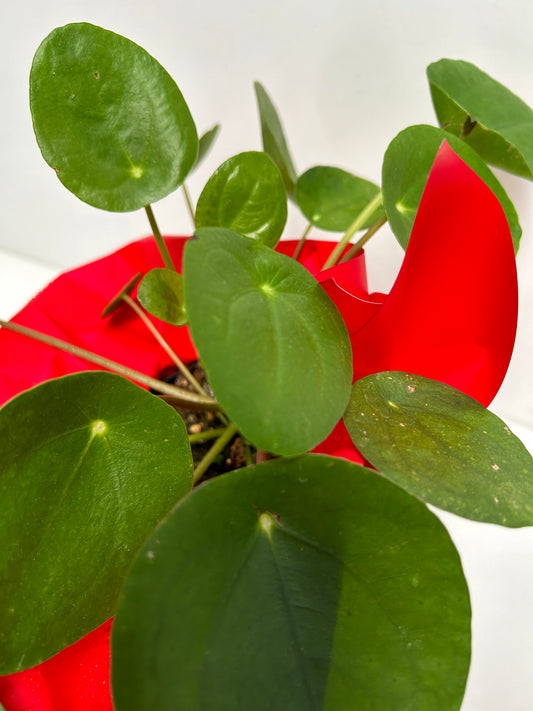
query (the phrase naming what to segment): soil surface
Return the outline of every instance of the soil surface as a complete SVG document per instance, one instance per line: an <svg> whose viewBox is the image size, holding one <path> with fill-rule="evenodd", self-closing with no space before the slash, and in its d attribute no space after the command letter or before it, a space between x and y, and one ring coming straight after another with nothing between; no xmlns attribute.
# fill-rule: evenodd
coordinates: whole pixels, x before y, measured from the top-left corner
<svg viewBox="0 0 533 711"><path fill-rule="evenodd" d="M256 463L256 449L243 439L240 435L236 435L223 451L215 460L202 479L210 478L252 464ZM220 421L216 413L191 411L176 407L176 411L181 415L189 435L193 435L224 427L224 423ZM207 381L205 372L199 361L187 365L190 371L208 395L215 396ZM195 467L209 450L217 438L213 438L202 442L193 442L191 445ZM184 389L194 392L194 388L180 372L174 371L163 375L162 379Z"/></svg>

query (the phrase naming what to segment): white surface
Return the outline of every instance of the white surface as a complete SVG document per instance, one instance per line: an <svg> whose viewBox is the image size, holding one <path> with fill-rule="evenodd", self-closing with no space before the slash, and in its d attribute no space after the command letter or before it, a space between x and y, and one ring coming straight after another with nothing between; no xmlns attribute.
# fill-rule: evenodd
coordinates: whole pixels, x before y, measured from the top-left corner
<svg viewBox="0 0 533 711"><path fill-rule="evenodd" d="M435 122L425 76L425 65L444 56L471 60L533 105L533 3L529 0L449 0L446 4L417 0L331 1L327 2L214 0L194 4L165 0L91 0L49 0L45 3L30 0L25 3L3 3L0 12L3 110L0 114L0 133L2 144L0 247L49 265L72 268L149 232L143 212L116 216L91 209L66 192L42 160L33 137L27 99L27 79L33 53L43 37L54 27L72 21L88 20L131 37L154 54L180 85L201 132L220 120L223 129L208 166L190 180L191 193L197 197L211 170L232 154L261 147L252 84L256 78L265 84L281 111L299 172L317 164L337 165L379 182L382 156L390 140L410 123ZM531 711L533 707L533 529L514 531L444 517L463 557L474 605L474 655L470 681L462 711ZM504 175L503 181L520 214L524 235L518 262L521 291L521 310L517 347L507 379L492 409L509 421L533 425L531 352L533 348L533 185ZM13 255L0 254L0 315L9 316L56 271L22 260L15 269ZM367 248L371 288L388 291L403 254L385 228ZM163 232L188 234L191 225L178 193L154 206ZM296 236L303 227L303 221L292 212L286 235Z"/></svg>
<svg viewBox="0 0 533 711"><path fill-rule="evenodd" d="M9 320L42 288L60 272L59 268L50 266L0 249L0 317L4 320Z"/></svg>

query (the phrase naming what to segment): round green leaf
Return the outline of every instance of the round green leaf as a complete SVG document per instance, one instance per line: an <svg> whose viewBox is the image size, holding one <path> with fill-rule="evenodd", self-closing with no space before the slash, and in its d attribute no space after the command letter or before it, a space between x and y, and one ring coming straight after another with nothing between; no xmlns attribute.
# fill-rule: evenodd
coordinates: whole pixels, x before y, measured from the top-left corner
<svg viewBox="0 0 533 711"><path fill-rule="evenodd" d="M469 664L470 638L470 604L459 558L444 527L424 505L376 474L344 460L310 455L290 460L280 459L209 481L184 500L148 542L134 564L121 599L112 634L113 692L117 711L244 711L314 711L415 709L419 711L450 711L459 709Z"/></svg>
<svg viewBox="0 0 533 711"><path fill-rule="evenodd" d="M1 441L10 443L0 450L0 672L4 674L35 665L82 637L115 613L117 597L133 559L158 522L192 486L192 461L184 424L171 407L120 376L102 372L87 372L49 381L14 398L0 410Z"/></svg>
<svg viewBox="0 0 533 711"><path fill-rule="evenodd" d="M279 169L288 195L294 199L295 184L297 175L278 113L267 92L259 82L255 82L254 85L261 126L263 149L274 161Z"/></svg>
<svg viewBox="0 0 533 711"><path fill-rule="evenodd" d="M317 166L307 171L299 177L296 186L296 202L308 220L314 225L322 229L337 232L345 232L370 201L380 192L379 187L371 182L355 176L336 167ZM367 228L377 220L384 212L381 207L362 225L362 229Z"/></svg>
<svg viewBox="0 0 533 711"><path fill-rule="evenodd" d="M474 400L447 385L420 377L398 372L383 372L363 378L354 384L351 399L344 420L351 437L365 458L384 475L416 496L443 509L470 519L513 527L533 525L533 459L522 443L501 420Z"/></svg>
<svg viewBox="0 0 533 711"><path fill-rule="evenodd" d="M138 298L142 305L149 313L165 322L178 326L186 325L187 315L185 311L183 292L183 281L182 276L173 270L165 268L154 268L147 273L139 285Z"/></svg>
<svg viewBox="0 0 533 711"><path fill-rule="evenodd" d="M447 141L453 150L468 164L493 192L499 201L506 215L512 236L515 251L517 253L522 232L515 208L501 185L492 172L476 152L461 140L439 128L425 125L410 126L396 136L388 147L384 157L382 172L382 187L385 210L392 230L403 248L407 246L423 191L437 152L443 140Z"/></svg>
<svg viewBox="0 0 533 711"><path fill-rule="evenodd" d="M35 55L30 75L30 101L35 133L43 156L65 186L82 200L98 208L113 211L131 211L163 198L180 185L195 162L198 144L195 125L180 90L161 65L143 49L124 37L87 23L74 23L55 29L41 44Z"/></svg>
<svg viewBox="0 0 533 711"><path fill-rule="evenodd" d="M352 370L351 348L347 330L336 307L310 273L294 260L229 230L206 228L198 231L198 239L186 243L184 259L184 290L190 330L214 392L231 419L256 446L273 453L294 454L308 451L327 436L343 413L349 398Z"/></svg>
<svg viewBox="0 0 533 711"><path fill-rule="evenodd" d="M427 71L433 103L441 126L461 138L474 148L487 162L509 172L529 179L533 179L533 110L507 88L469 62L458 60L443 59L428 66Z"/></svg>
<svg viewBox="0 0 533 711"><path fill-rule="evenodd" d="M272 159L264 152L245 152L228 159L216 170L207 183L198 200L196 212L196 224L197 228L208 227L222 227L231 229L273 247L277 244L282 233L287 219L287 198L279 171Z"/></svg>

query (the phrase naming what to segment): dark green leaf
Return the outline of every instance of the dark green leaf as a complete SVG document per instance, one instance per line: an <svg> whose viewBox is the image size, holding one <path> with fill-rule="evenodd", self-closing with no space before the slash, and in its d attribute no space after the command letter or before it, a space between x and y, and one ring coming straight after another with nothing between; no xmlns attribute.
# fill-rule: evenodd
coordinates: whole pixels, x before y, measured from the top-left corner
<svg viewBox="0 0 533 711"><path fill-rule="evenodd" d="M140 553L126 584L112 631L113 687L117 711L307 711L356 709L362 711L409 709L420 711L458 711L469 665L470 635L470 604L459 558L444 527L423 504L372 472L344 460L310 455L290 460L280 459L209 481L181 503Z"/></svg>
<svg viewBox="0 0 533 711"><path fill-rule="evenodd" d="M476 401L446 385L417 376L396 372L385 372L369 376L355 383L345 420L350 435L364 457L384 475L424 501L467 518L514 527L533 525L533 459L523 445L502 421Z"/></svg>
<svg viewBox="0 0 533 711"><path fill-rule="evenodd" d="M35 133L43 156L67 188L87 203L111 211L135 210L166 196L180 185L195 162L198 148L196 129L188 108L177 86L161 65L139 46L119 35L88 23L76 23L55 29L38 48L32 66L30 81L30 101Z"/></svg>
<svg viewBox="0 0 533 711"><path fill-rule="evenodd" d="M192 336L208 374L208 379L224 409L246 437L261 449L282 454L295 454L309 450L327 436L343 413L349 398L352 370L351 348L345 325L336 307L308 271L294 260L263 245L228 230L205 228L198 231L198 239L186 243L184 259L184 286L186 307Z"/></svg>
<svg viewBox="0 0 533 711"><path fill-rule="evenodd" d="M178 326L186 325L187 319L184 303L183 292L183 281L182 276L173 270L165 268L154 268L147 273L139 285L138 298L143 307L152 315L168 323Z"/></svg>
<svg viewBox="0 0 533 711"><path fill-rule="evenodd" d="M259 82L255 82L254 86L261 125L263 148L266 153L270 155L279 168L288 195L293 199L297 175L287 144L282 125L276 109L265 89Z"/></svg>
<svg viewBox="0 0 533 711"><path fill-rule="evenodd" d="M195 168L201 163L211 148L215 140L218 135L220 128L220 124L216 124L213 128L205 132L199 139L198 154L194 167Z"/></svg>
<svg viewBox="0 0 533 711"><path fill-rule="evenodd" d="M345 232L365 207L379 192L379 187L371 182L355 176L341 169L334 167L317 166L307 171L299 177L296 186L296 201L303 213L312 224L322 229L337 232ZM364 229L374 223L383 213L383 208L378 208L362 227Z"/></svg>
<svg viewBox="0 0 533 711"><path fill-rule="evenodd" d="M77 640L114 614L118 594L133 559L156 525L192 486L192 462L185 426L171 407L118 375L100 372L87 372L49 381L14 398L0 410L0 431L5 446L0 451L0 672L4 674L35 665Z"/></svg>
<svg viewBox="0 0 533 711"><path fill-rule="evenodd" d="M441 126L466 141L489 163L522 177L533 178L533 110L508 89L472 64L461 60L443 59L430 65L427 70L433 102Z"/></svg>
<svg viewBox="0 0 533 711"><path fill-rule="evenodd" d="M216 170L207 183L199 198L196 211L196 224L197 228L208 227L223 227L233 230L271 246L275 246L279 240L287 219L287 199L283 183L278 168L267 154L260 152L244 152L227 160Z"/></svg>
<svg viewBox="0 0 533 711"><path fill-rule="evenodd" d="M408 127L395 137L388 147L384 157L382 175L384 206L391 228L401 245L406 248L427 179L437 152L444 139L451 147L477 174L495 194L505 212L509 225L515 250L517 253L522 232L515 208L498 180L477 153L461 140L439 128L423 125Z"/></svg>

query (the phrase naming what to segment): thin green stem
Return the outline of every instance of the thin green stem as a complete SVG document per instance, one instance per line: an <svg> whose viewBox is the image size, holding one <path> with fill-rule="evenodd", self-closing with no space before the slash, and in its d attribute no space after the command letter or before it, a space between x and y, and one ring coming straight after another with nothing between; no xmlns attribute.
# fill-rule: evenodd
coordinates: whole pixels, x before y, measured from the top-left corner
<svg viewBox="0 0 533 711"><path fill-rule="evenodd" d="M216 458L237 433L238 429L234 424L230 423L224 430L206 454L197 465L193 473L193 486L202 478Z"/></svg>
<svg viewBox="0 0 533 711"><path fill-rule="evenodd" d="M340 263L347 261L355 256L364 246L369 240L387 221L387 216L384 214L374 222L364 234L350 249L340 260Z"/></svg>
<svg viewBox="0 0 533 711"><path fill-rule="evenodd" d="M245 442L244 444L245 450L246 465L249 466L253 465L254 463L251 447L249 443Z"/></svg>
<svg viewBox="0 0 533 711"><path fill-rule="evenodd" d="M358 215L352 223L342 238L332 251L325 263L322 269L326 269L335 265L339 259L355 233L360 230L368 219L381 204L383 198L380 190L376 196L372 199Z"/></svg>
<svg viewBox="0 0 533 711"><path fill-rule="evenodd" d="M306 228L304 232L300 238L298 242L292 257L296 260L298 259L305 243L307 237L313 225L309 223Z"/></svg>
<svg viewBox="0 0 533 711"><path fill-rule="evenodd" d="M186 185L185 182L182 185L182 189L189 214L192 221L193 227L194 229L196 225L195 218L195 214L191 199L190 194Z"/></svg>
<svg viewBox="0 0 533 711"><path fill-rule="evenodd" d="M207 430L198 433L190 434L188 438L190 444L199 443L207 441L211 439L215 439L225 432L226 428L224 426L223 428L219 428Z"/></svg>
<svg viewBox="0 0 533 711"><path fill-rule="evenodd" d="M123 294L121 297L134 311L141 319L161 346L167 353L178 369L191 385L201 396L210 397L208 394L191 372L155 327L141 307L127 294ZM226 425L228 424L228 419L220 410L217 415L221 422Z"/></svg>
<svg viewBox="0 0 533 711"><path fill-rule="evenodd" d="M178 369L191 385L200 395L207 396L207 394L200 384L187 367L159 332L141 307L128 295L124 293L122 300L127 303L142 321L160 345L170 357Z"/></svg>
<svg viewBox="0 0 533 711"><path fill-rule="evenodd" d="M221 409L219 403L213 398L188 391L152 377L82 348L56 338L15 323L0 320L0 326L61 350L106 369L120 374L156 391L168 396L182 407L187 409L216 412Z"/></svg>
<svg viewBox="0 0 533 711"><path fill-rule="evenodd" d="M166 268L176 271L171 256L163 239L155 218L154 214L150 205L146 205L145 210L157 245L164 264Z"/></svg>

